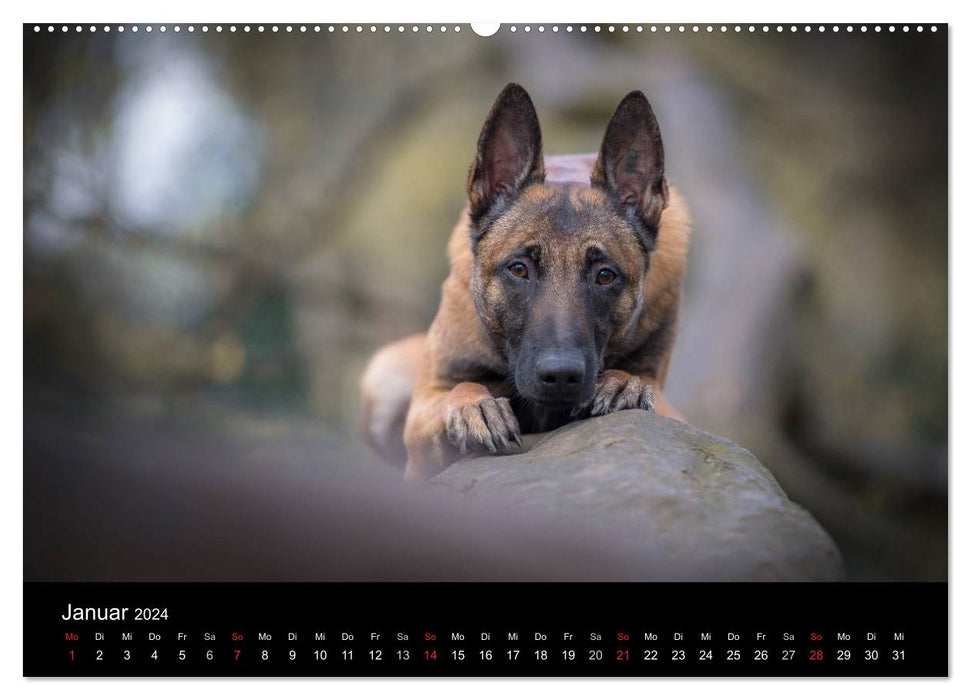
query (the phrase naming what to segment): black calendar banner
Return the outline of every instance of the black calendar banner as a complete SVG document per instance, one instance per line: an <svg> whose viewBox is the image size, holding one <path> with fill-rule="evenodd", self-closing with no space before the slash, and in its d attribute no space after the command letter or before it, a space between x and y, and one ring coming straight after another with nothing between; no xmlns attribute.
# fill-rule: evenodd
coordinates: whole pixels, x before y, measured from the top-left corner
<svg viewBox="0 0 971 700"><path fill-rule="evenodd" d="M947 585L938 583L748 584L649 584L631 583L487 584L420 583L50 584L25 584L25 676L464 676L944 676L948 675Z"/></svg>

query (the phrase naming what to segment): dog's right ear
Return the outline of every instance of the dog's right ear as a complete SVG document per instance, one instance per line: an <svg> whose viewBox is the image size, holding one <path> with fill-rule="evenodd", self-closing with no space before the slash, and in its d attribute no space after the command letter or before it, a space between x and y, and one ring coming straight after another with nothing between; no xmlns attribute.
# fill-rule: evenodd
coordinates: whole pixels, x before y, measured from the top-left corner
<svg viewBox="0 0 971 700"><path fill-rule="evenodd" d="M479 138L477 154L470 168L467 187L472 220L475 224L487 213L497 214L510 204L525 186L534 182L542 182L545 176L540 126L533 104L527 92L518 84L510 83L502 91L496 100L485 122Z"/></svg>

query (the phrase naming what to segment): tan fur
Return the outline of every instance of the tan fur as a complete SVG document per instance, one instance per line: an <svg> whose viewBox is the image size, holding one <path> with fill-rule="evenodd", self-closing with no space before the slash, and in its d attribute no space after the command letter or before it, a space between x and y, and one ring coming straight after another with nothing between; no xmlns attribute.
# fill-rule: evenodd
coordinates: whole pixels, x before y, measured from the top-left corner
<svg viewBox="0 0 971 700"><path fill-rule="evenodd" d="M381 349L372 361L362 384L369 440L389 456L401 452L388 445L399 444L400 433L389 434L388 430L397 430L407 406L407 415L404 421L404 442L408 457L406 476L412 479L427 479L460 457L458 449L449 442L446 433L446 418L472 406L487 411L502 411L504 398L511 393L506 383L481 384L470 382L454 383L445 373L450 361L458 358L474 360L485 366L501 366L503 361L491 344L475 310L471 292L473 259L469 235L468 211L464 211L447 242L451 271L442 286L441 306L426 336L413 336ZM642 290L643 304L631 327L614 350L622 354L635 353L662 323L670 322L672 330L656 358L646 358L643 367L637 366L636 356L630 372L612 369L613 376L634 376L653 389L655 409L663 415L679 419L683 418L662 396L673 347L675 326L688 254L691 220L686 204L674 186L669 188L669 202L661 217L656 245ZM551 157L546 159L546 183L576 183L578 196L584 196L596 157L592 155ZM413 380L414 390L407 405L401 389L412 381L400 381L403 373Z"/></svg>
<svg viewBox="0 0 971 700"><path fill-rule="evenodd" d="M364 434L370 444L387 460L393 463L403 463L407 457L402 440L405 419L420 369L425 359L426 335L422 333L409 336L381 348L371 358L362 377L360 385L363 400Z"/></svg>

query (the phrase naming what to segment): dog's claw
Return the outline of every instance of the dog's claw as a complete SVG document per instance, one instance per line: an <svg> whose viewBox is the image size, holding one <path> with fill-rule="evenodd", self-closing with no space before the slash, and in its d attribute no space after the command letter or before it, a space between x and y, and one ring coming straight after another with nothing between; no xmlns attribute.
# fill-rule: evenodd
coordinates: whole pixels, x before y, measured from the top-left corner
<svg viewBox="0 0 971 700"><path fill-rule="evenodd" d="M652 386L637 376L632 375L620 379L616 374L612 376L604 376L598 384L591 405L591 416L604 415L622 410L637 409L654 411L654 395Z"/></svg>
<svg viewBox="0 0 971 700"><path fill-rule="evenodd" d="M508 400L504 398L497 399L491 396L474 403L456 406L447 411L445 421L446 435L449 441L458 448L462 455L473 453L477 450L495 454L513 451L511 441L515 441L521 449L522 444L519 434L519 426Z"/></svg>

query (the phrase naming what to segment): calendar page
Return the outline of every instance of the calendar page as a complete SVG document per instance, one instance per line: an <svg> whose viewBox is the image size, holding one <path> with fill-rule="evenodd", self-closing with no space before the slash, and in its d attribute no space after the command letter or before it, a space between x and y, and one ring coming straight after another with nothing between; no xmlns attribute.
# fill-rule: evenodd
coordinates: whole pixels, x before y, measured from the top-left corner
<svg viewBox="0 0 971 700"><path fill-rule="evenodd" d="M23 25L24 676L948 676L948 24L215 23Z"/></svg>

